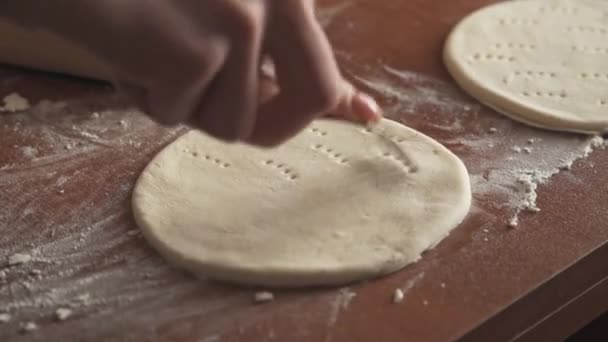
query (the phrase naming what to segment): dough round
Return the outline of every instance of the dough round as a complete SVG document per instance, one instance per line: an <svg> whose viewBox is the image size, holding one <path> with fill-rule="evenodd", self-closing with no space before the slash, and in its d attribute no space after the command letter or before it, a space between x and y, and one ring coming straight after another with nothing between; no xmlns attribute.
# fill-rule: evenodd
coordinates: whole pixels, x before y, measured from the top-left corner
<svg viewBox="0 0 608 342"><path fill-rule="evenodd" d="M523 1L506 1L478 10L461 21L449 36L444 49L444 61L451 74L464 89L482 102L515 119L531 125L557 130L590 133L608 132L608 16L608 2L604 0L527 0Z"/></svg>
<svg viewBox="0 0 608 342"><path fill-rule="evenodd" d="M434 246L462 221L469 209L471 196L468 173L462 162L447 149L427 136L389 120L383 120L373 130L334 120L318 120L296 137L278 148L269 150L219 142L197 131L187 133L161 151L149 164L140 176L133 194L133 207L136 220L147 240L167 259L199 276L246 284L287 287L342 284L393 272L418 259L423 251Z"/></svg>

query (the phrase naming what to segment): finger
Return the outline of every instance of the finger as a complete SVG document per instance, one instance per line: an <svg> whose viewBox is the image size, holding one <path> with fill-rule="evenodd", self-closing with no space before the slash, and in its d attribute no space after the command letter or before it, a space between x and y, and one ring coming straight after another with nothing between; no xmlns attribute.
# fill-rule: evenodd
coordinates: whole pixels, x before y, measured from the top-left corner
<svg viewBox="0 0 608 342"><path fill-rule="evenodd" d="M252 131L255 123L255 118L258 102L259 59L261 45L261 38L264 27L263 8L261 3L241 3L235 6L243 6L239 11L243 17L233 18L237 28L234 33L238 39L238 43L232 45L229 56L224 67L200 104L197 115L199 124L208 134L227 141L236 141L248 138ZM237 41L236 37L233 41Z"/></svg>
<svg viewBox="0 0 608 342"><path fill-rule="evenodd" d="M329 116L340 118L355 122L366 124L372 122L376 122L382 118L381 109L375 100L369 95L356 89L353 85L343 79L342 86L342 96L338 105L333 111L329 113Z"/></svg>
<svg viewBox="0 0 608 342"><path fill-rule="evenodd" d="M315 18L312 3L308 1L298 1L294 2L279 2L273 12L271 31L273 35L267 43L275 65L280 92L275 98L260 107L252 136L250 142L261 145L275 145L294 135L318 116L334 108L337 104L341 96L340 82L341 78L327 38Z"/></svg>

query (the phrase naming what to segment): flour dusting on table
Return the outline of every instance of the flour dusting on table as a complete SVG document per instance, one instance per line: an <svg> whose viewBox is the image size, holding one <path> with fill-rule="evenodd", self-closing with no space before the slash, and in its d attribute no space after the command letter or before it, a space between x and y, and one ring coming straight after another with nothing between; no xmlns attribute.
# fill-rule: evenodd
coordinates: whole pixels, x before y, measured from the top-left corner
<svg viewBox="0 0 608 342"><path fill-rule="evenodd" d="M502 219L504 226L516 227L520 224L519 216L522 212L533 214L543 209L537 207L536 199L539 185L548 183L553 175L570 169L575 161L586 158L594 149L604 149L605 143L601 137L595 137L551 132L525 126L500 115L492 113L474 100L466 96L454 86L431 77L408 71L398 70L389 66L379 65L366 76L355 77L369 91L389 100L384 109L389 118L393 117L407 125L411 116L417 116L415 128L431 136L448 136L438 140L460 156L465 163L471 175L473 194L477 204L486 203L505 208L511 215ZM451 113L443 116L437 118L437 113ZM470 129L471 122L474 128Z"/></svg>
<svg viewBox="0 0 608 342"><path fill-rule="evenodd" d="M10 149L0 163L0 205L3 209L0 218L0 340L9 340L25 332L30 336L52 340L64 336L66 329L74 329L81 340L113 339L117 334L126 339L140 340L156 336L155 327L173 324L177 326L187 318L211 315L203 336L219 336L236 321L242 328L255 325L250 316L262 317L289 303L253 304L250 291L197 279L172 268L145 242L134 223L130 209L131 191L140 171L158 150L186 131L183 127L169 129L158 126L139 112L122 105L120 100L109 94L88 99L57 101L40 101L26 111L0 115L0 134ZM344 294L337 290L306 300L312 303L321 316L333 314L334 298L344 299L343 309L347 305ZM165 331L166 336L179 335L178 331Z"/></svg>

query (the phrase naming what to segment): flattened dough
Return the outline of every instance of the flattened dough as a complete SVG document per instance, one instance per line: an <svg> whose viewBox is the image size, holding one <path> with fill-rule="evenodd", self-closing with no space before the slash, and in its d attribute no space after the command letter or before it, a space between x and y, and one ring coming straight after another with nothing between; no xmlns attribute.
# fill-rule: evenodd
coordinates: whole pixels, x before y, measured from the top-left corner
<svg viewBox="0 0 608 342"><path fill-rule="evenodd" d="M447 149L427 136L389 120L384 120L373 130L337 121L319 120L289 142L275 149L267 150L236 144L224 144L196 131L189 132L162 150L149 164L140 176L133 193L133 207L136 220L147 240L167 259L199 276L240 283L284 287L343 284L393 272L418 259L423 251L434 246L462 221L469 209L471 196L468 173L462 162Z"/></svg>
<svg viewBox="0 0 608 342"><path fill-rule="evenodd" d="M608 131L608 2L604 0L522 0L502 2L483 8L463 19L450 34L444 49L444 60L448 69L457 82L474 97L512 118L531 125L556 130L589 133L603 133Z"/></svg>

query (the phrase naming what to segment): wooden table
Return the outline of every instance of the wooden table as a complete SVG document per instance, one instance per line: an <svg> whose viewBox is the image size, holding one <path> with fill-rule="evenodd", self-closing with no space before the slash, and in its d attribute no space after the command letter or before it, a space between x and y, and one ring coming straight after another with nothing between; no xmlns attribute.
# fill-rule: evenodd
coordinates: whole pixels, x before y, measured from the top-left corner
<svg viewBox="0 0 608 342"><path fill-rule="evenodd" d="M134 181L147 162L159 149L183 132L184 128L164 129L126 108L107 85L6 67L0 68L0 96L17 91L36 105L27 112L0 115L0 268L0 312L10 312L11 321L0 325L0 340L254 341L445 341L450 340L495 341L519 338L532 341L557 339L568 335L608 308L608 191L608 152L600 149L575 162L571 170L557 170L556 158L575 160L586 144L585 137L545 132L525 127L492 112L458 90L440 63L443 38L461 17L492 1L474 0L366 0L358 1L325 1L319 14L330 35L345 74L380 99L388 115L443 142L464 160L473 177L474 207L465 222L419 262L382 279L341 288L276 291L274 302L258 305L252 303L253 290L197 280L169 266L140 238L128 204ZM513 230L506 227L523 195L509 172L521 172L515 165L557 173L537 188L539 213L519 213L519 226ZM8 267L7 256L26 252L33 260ZM390 300L396 287L405 291L405 301L395 305ZM70 308L72 315L60 322L54 315L58 308ZM531 138L531 154L514 152L513 146L525 146ZM28 332L18 332L26 322L36 322L38 329Z"/></svg>

